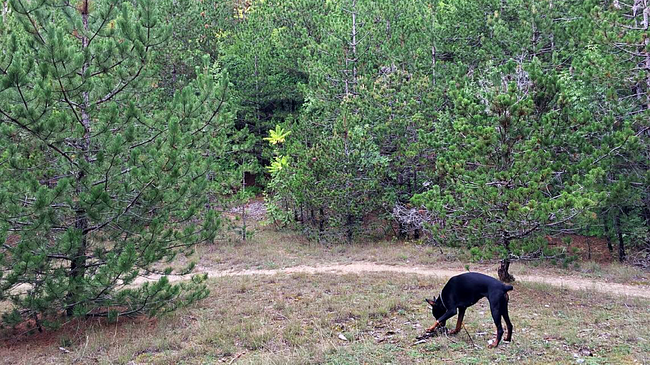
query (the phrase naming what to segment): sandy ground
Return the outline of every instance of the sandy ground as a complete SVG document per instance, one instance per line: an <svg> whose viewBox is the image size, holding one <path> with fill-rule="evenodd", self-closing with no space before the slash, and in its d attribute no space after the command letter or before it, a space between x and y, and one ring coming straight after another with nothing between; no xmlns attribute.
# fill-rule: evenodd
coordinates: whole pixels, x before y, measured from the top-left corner
<svg viewBox="0 0 650 365"><path fill-rule="evenodd" d="M384 272L411 274L448 278L462 272L455 270L418 267L393 266L368 262L354 262L347 264L327 264L315 266L297 266L280 269L266 270L218 270L199 268L191 275L207 273L210 278L232 276L288 274L297 273L312 274L325 273L342 275L347 274L377 273ZM627 285L572 277L556 276L524 275L519 275L515 277L517 282L536 283L574 290L586 290L613 295L650 298L650 287L646 286ZM155 281L161 277L157 275L138 278L134 283L135 285L150 281ZM191 276L169 275L170 281L177 281L187 279Z"/></svg>

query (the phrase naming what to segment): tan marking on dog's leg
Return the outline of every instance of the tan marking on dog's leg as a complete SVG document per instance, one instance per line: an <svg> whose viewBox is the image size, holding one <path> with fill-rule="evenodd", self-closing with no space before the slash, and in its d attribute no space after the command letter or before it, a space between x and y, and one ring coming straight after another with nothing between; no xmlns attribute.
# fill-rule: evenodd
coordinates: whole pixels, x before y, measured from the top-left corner
<svg viewBox="0 0 650 365"><path fill-rule="evenodd" d="M439 327L440 324L437 320L434 325L427 329L426 332L434 332L437 327Z"/></svg>
<svg viewBox="0 0 650 365"><path fill-rule="evenodd" d="M464 319L465 310L464 308L460 308L455 329L454 329L448 333L451 334L456 334L461 331L463 321Z"/></svg>

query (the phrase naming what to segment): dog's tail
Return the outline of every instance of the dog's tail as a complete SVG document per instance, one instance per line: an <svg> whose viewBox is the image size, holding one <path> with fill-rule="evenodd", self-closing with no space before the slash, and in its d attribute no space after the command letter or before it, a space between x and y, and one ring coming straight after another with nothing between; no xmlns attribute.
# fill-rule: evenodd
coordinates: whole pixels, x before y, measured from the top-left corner
<svg viewBox="0 0 650 365"><path fill-rule="evenodd" d="M503 287L505 291L504 294L505 299L506 303L509 302L509 297L508 292L514 289L515 288L511 285L508 285L504 284Z"/></svg>

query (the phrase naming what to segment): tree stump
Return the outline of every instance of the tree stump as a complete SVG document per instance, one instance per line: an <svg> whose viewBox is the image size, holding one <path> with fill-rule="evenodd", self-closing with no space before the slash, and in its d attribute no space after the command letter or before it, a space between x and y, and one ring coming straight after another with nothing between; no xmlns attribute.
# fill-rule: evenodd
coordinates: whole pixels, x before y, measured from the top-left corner
<svg viewBox="0 0 650 365"><path fill-rule="evenodd" d="M498 276L501 281L505 283L510 283L515 281L515 277L508 272L510 261L507 259L503 259L505 260L502 260L499 268L498 269Z"/></svg>

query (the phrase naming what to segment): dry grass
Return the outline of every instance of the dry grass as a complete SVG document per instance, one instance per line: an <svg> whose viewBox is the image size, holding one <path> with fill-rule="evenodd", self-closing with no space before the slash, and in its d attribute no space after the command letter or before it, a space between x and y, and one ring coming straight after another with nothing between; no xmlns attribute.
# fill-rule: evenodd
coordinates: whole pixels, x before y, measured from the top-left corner
<svg viewBox="0 0 650 365"><path fill-rule="evenodd" d="M9 330L0 331L0 337L10 338L0 343L0 364L85 364L89 363L116 364L344 364L479 363L514 362L526 364L547 363L650 363L650 302L642 299L615 297L584 291L570 291L537 284L516 283L512 293L510 310L515 328L512 342L490 351L486 346L494 331L487 302L483 300L467 311L466 326L471 339L465 331L456 336L433 338L413 347L414 338L433 322L431 314L423 299L439 292L445 281L433 278L393 273L375 273L355 275L309 274L227 277L211 279L211 296L193 306L158 319L121 319L116 325L91 321L70 323L60 330L18 338ZM255 235L246 244L235 240L197 248L196 258L200 266L215 269L273 269L293 266L368 261L386 264L451 268L465 271L467 257L462 251L430 247L411 243L389 242L328 246L308 242L293 233L278 233L269 228L257 227ZM554 267L514 264L513 274L559 274L647 284L648 275L626 266L582 263L579 267L564 269ZM469 264L470 269L496 270L494 264Z"/></svg>
<svg viewBox="0 0 650 365"><path fill-rule="evenodd" d="M417 242L405 242L394 240L384 240L352 244L322 244L308 240L298 233L287 231L279 232L270 227L256 225L253 237L246 242L230 236L215 244L198 247L193 259L197 261L200 267L228 270L275 269L303 265L317 265L325 263L344 263L364 261L396 265L430 265L459 268L463 269L469 258L467 253L459 249L434 247Z"/></svg>
<svg viewBox="0 0 650 365"><path fill-rule="evenodd" d="M494 331L486 300L468 309L466 327L472 339L464 331L454 337L431 338L426 343L413 346L414 338L433 322L423 298L439 291L443 281L409 275L386 274L348 275L297 275L255 276L214 279L211 284L212 295L198 304L157 320L122 321L116 325L91 325L80 331L69 329L7 344L8 348L1 350L3 362L14 364L116 363L121 364L189 364L230 363L235 357L238 364L261 364L454 363L575 363L578 358L590 363L647 363L650 359L650 303L635 299L611 298L586 292L571 292L540 285L517 285L511 296L510 312L515 328L512 343L504 343L496 351L485 348ZM64 347L70 353L65 353L58 347Z"/></svg>
<svg viewBox="0 0 650 365"><path fill-rule="evenodd" d="M291 232L278 232L271 228L257 225L253 222L254 237L245 243L231 236L218 243L198 247L194 258L202 268L227 270L277 269L301 265L320 265L326 263L346 263L364 261L382 264L447 268L462 271L468 269L490 272L496 275L497 262L470 262L470 255L465 251L457 248L435 247L415 242L390 241L386 240L356 244L325 245L309 241L299 234ZM517 262L512 265L512 274L521 274L574 276L611 282L642 285L650 285L650 274L635 267L616 263L588 262L573 263L567 267L547 261Z"/></svg>

